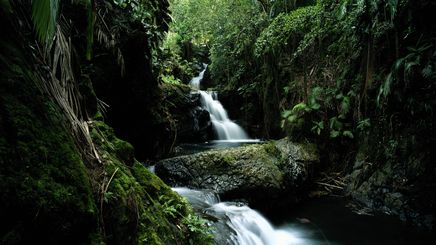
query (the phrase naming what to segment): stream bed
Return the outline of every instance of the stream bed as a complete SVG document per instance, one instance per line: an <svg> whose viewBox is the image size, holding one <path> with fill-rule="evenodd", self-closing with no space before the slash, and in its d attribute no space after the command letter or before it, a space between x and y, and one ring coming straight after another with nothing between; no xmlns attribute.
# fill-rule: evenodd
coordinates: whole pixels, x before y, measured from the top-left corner
<svg viewBox="0 0 436 245"><path fill-rule="evenodd" d="M211 191L205 190L194 190L182 187L172 189L189 200L198 213L208 220L213 229L217 244L262 245L309 245L384 244L435 244L431 234L413 227L407 226L395 217L382 214L358 214L351 209L344 198L328 197L318 198L303 202L286 210L280 210L274 215L268 219L255 210L240 202L220 202L219 197Z"/></svg>
<svg viewBox="0 0 436 245"><path fill-rule="evenodd" d="M381 244L385 245L428 244L436 244L433 235L429 232L404 223L396 216L379 213L373 213L368 209L360 207L343 197L333 197L327 196L304 200L291 206L277 205L271 202L271 207L281 207L270 209L275 211L263 214L251 208L244 202L229 201L223 202L213 190L196 190L183 187L172 188L181 195L187 198L194 208L203 218L207 219L212 227L217 244L224 245L304 245L328 245ZM201 144L186 144L180 145L178 155L186 155L216 149L230 148L248 144L263 143L258 140L246 140L242 141L213 141Z"/></svg>
<svg viewBox="0 0 436 245"><path fill-rule="evenodd" d="M345 245L352 244L372 244L390 244L394 245L407 244L435 244L435 240L430 233L404 223L395 216L379 213L371 213L359 214L359 210L354 207L350 207L351 203L344 198L340 197L323 197L304 201L298 205L287 210L280 210L280 214L275 217L270 217L278 227L286 227L297 232L306 242L301 244L341 244Z"/></svg>

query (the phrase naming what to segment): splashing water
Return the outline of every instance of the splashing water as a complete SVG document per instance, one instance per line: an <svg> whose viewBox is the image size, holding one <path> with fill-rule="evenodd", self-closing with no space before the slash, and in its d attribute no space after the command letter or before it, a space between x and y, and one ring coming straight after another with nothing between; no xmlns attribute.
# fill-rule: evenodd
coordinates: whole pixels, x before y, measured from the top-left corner
<svg viewBox="0 0 436 245"><path fill-rule="evenodd" d="M245 140L250 139L245 131L237 124L230 120L226 111L222 105L217 98L217 92L208 92L200 90L200 84L205 72L207 68L207 64L204 64L204 68L197 77L195 77L191 80L190 84L192 88L198 90L200 94L202 106L210 113L211 122L214 129L217 134L219 140Z"/></svg>
<svg viewBox="0 0 436 245"><path fill-rule="evenodd" d="M234 231L236 235L230 239L234 245L287 245L304 244L303 240L301 239L289 229L275 229L261 214L245 205L239 206L225 202L220 202L218 197L214 192L206 191L194 190L182 187L183 188L174 188L172 189L188 199L194 207L207 211L207 213L213 213L220 217L224 216L228 218L227 225Z"/></svg>

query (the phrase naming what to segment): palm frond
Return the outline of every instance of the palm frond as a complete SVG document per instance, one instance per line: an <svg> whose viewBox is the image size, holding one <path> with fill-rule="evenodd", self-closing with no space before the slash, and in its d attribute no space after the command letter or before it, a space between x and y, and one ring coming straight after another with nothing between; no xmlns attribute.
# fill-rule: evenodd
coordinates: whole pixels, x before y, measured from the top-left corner
<svg viewBox="0 0 436 245"><path fill-rule="evenodd" d="M107 49L111 50L113 54L117 57L117 62L120 67L121 76L125 76L125 66L124 57L121 50L118 46L119 46L117 41L116 40L117 33L119 35L118 31L113 29L111 30L108 26L103 16L99 13L97 13L95 25L97 40L100 44L101 44Z"/></svg>
<svg viewBox="0 0 436 245"><path fill-rule="evenodd" d="M86 58L88 61L91 60L92 56L92 52L94 41L94 33L95 17L94 4L94 0L87 0L86 5L87 3L88 17L87 36L87 41Z"/></svg>
<svg viewBox="0 0 436 245"><path fill-rule="evenodd" d="M60 0L32 0L32 19L35 30L38 38L40 42L44 44L48 44L52 39L56 31L56 27L59 14L59 10Z"/></svg>

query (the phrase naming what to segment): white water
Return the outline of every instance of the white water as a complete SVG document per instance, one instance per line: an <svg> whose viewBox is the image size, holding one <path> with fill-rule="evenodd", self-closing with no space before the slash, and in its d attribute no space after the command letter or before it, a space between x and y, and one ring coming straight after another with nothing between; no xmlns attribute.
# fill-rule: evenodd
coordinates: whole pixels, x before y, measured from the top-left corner
<svg viewBox="0 0 436 245"><path fill-rule="evenodd" d="M198 76L193 78L190 83L191 87L199 91L201 97L201 101L202 105L205 109L209 111L212 124L213 127L218 136L218 140L245 140L249 139L247 133L238 125L229 119L228 115L226 111L218 100L216 92L208 92L200 90L200 84L208 65L205 65L204 64L204 68Z"/></svg>
<svg viewBox="0 0 436 245"><path fill-rule="evenodd" d="M173 190L185 197L191 202L194 207L201 207L202 209L212 211L218 214L223 214L228 218L227 225L235 231L236 236L228 239L236 245L291 245L305 244L304 239L299 238L297 234L289 229L275 229L261 214L245 205L239 206L229 203L223 202L219 202L219 198L214 193L184 188L173 188Z"/></svg>
<svg viewBox="0 0 436 245"><path fill-rule="evenodd" d="M191 79L190 84L193 89L200 90L200 83L204 76L204 74L207 68L207 64L203 64L204 68L197 77L192 78L192 81Z"/></svg>

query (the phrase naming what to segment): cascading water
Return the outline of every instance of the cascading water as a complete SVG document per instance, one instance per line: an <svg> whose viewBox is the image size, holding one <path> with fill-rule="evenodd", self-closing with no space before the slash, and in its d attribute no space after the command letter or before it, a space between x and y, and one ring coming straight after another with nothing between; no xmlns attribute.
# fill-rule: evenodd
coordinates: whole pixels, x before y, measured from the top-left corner
<svg viewBox="0 0 436 245"><path fill-rule="evenodd" d="M202 106L209 111L212 124L213 127L218 136L218 140L224 140L233 141L244 140L248 140L249 138L246 132L238 125L229 119L226 111L218 100L216 92L208 92L200 90L200 84L205 72L207 68L207 64L204 64L204 68L197 77L195 77L191 80L190 84L192 88L198 90L200 94Z"/></svg>
<svg viewBox="0 0 436 245"><path fill-rule="evenodd" d="M220 202L218 196L212 192L196 190L192 190L187 188L173 188L174 191L187 198L196 209L211 216L222 217L226 218L226 225L234 232L226 235L229 236L225 244L246 245L288 245L305 244L304 240L300 238L289 229L276 229L259 213L245 205L235 205L234 203Z"/></svg>

